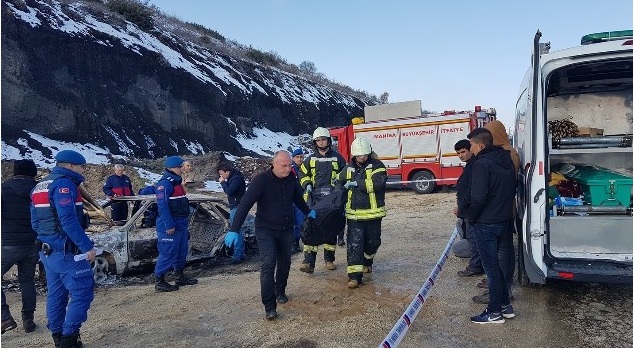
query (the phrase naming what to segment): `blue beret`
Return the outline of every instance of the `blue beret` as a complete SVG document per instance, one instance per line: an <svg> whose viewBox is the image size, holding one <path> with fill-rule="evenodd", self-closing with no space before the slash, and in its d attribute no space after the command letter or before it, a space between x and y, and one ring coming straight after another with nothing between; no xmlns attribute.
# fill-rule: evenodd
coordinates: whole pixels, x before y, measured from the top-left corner
<svg viewBox="0 0 634 348"><path fill-rule="evenodd" d="M166 159L164 163L165 168L171 168L180 167L182 166L184 161L181 157L177 156L171 156Z"/></svg>
<svg viewBox="0 0 634 348"><path fill-rule="evenodd" d="M55 159L58 163L67 163L75 165L82 165L86 164L86 160L84 156L77 152L72 150L62 150L56 154Z"/></svg>
<svg viewBox="0 0 634 348"><path fill-rule="evenodd" d="M303 155L303 150L300 148L295 149L292 153L292 157L294 157L298 155Z"/></svg>

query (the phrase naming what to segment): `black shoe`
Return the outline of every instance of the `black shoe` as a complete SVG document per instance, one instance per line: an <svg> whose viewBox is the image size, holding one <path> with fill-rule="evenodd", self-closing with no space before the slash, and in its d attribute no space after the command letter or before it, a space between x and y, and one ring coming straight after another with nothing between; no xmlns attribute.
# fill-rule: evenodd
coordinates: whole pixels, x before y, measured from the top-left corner
<svg viewBox="0 0 634 348"><path fill-rule="evenodd" d="M195 278L186 276L181 272L182 273L177 273L177 278L176 276L175 284L180 286L193 285L197 284L198 282L199 281Z"/></svg>
<svg viewBox="0 0 634 348"><path fill-rule="evenodd" d="M278 303L283 304L289 301L288 297L283 293L277 296L277 299L276 299Z"/></svg>
<svg viewBox="0 0 634 348"><path fill-rule="evenodd" d="M55 348L59 348L61 347L62 333L60 332L58 333L56 333L52 334L52 336L54 343Z"/></svg>
<svg viewBox="0 0 634 348"><path fill-rule="evenodd" d="M475 272L468 269L465 269L465 270L457 272L458 276L465 277L482 275L485 272Z"/></svg>
<svg viewBox="0 0 634 348"><path fill-rule="evenodd" d="M273 320L278 317L276 310L269 310L271 311L266 311L266 312L265 316L266 320Z"/></svg>
<svg viewBox="0 0 634 348"><path fill-rule="evenodd" d="M175 291L179 289L179 285L172 285L165 281L164 276L160 277L157 277L157 280L155 284L155 291L158 292L170 292Z"/></svg>
<svg viewBox="0 0 634 348"><path fill-rule="evenodd" d="M24 331L28 333L31 332L35 331L35 330L37 326L34 322L33 319L24 319L23 322L23 327Z"/></svg>
<svg viewBox="0 0 634 348"><path fill-rule="evenodd" d="M1 321L1 333L3 334L7 331L17 328L17 324L13 318L11 317L8 318Z"/></svg>
<svg viewBox="0 0 634 348"><path fill-rule="evenodd" d="M60 347L63 348L82 348L83 344L80 339L80 335L79 333L75 333L67 336L62 336L61 339L61 343Z"/></svg>

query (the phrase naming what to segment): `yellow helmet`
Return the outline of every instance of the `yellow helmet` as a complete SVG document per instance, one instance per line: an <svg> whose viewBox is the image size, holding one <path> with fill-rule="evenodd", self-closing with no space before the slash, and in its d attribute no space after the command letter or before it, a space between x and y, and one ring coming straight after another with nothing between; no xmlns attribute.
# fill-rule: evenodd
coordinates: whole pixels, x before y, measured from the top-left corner
<svg viewBox="0 0 634 348"><path fill-rule="evenodd" d="M314 141L319 138L323 137L330 138L330 134L328 130L327 129L322 127L319 127L314 130L313 137L312 136L313 141Z"/></svg>
<svg viewBox="0 0 634 348"><path fill-rule="evenodd" d="M356 156L369 155L372 153L372 148L370 142L364 138L356 138L352 143L350 152L352 157Z"/></svg>

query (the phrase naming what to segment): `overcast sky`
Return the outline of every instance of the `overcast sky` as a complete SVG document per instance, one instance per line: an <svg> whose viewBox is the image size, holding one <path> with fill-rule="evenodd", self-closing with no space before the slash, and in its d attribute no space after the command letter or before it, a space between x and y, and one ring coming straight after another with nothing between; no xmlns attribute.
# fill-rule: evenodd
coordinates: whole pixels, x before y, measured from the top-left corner
<svg viewBox="0 0 634 348"><path fill-rule="evenodd" d="M543 34L542 41L550 41L553 51L578 45L582 36L589 33L632 28L632 0L590 1L586 0L476 1L431 1L325 0L313 1L291 0L243 0L221 1L199 0L149 0L164 12L186 21L195 22L217 31L228 39L266 51L274 51L289 62L299 65L304 60L313 62L317 70L333 80L378 96L388 91L390 103L421 99L423 109L442 111L448 109L465 110L477 105L496 108L500 119L509 124L513 117L517 91L529 64L533 37L538 28Z"/></svg>

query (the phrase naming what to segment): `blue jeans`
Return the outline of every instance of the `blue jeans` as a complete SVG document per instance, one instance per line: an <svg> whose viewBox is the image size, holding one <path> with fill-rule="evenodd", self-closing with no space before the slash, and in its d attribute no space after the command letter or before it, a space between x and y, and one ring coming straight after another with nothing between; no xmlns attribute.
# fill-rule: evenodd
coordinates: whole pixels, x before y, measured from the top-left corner
<svg viewBox="0 0 634 348"><path fill-rule="evenodd" d="M55 249L47 256L40 252L40 258L45 266L47 285L47 316L48 322L47 326L52 333L61 333L67 335L78 333L83 322L87 321L87 313L94 296L94 287L93 272L87 260L73 261L74 254Z"/></svg>
<svg viewBox="0 0 634 348"><path fill-rule="evenodd" d="M514 221L511 220L508 224L508 231L502 235L498 249L498 261L502 272L504 276L509 296L512 296L512 289L515 266L515 248L513 243Z"/></svg>
<svg viewBox="0 0 634 348"><path fill-rule="evenodd" d="M265 307L265 311L276 310L276 295L281 294L285 294L291 262L292 247L294 242L293 230L274 230L260 227L256 229L256 237L260 253L261 264L260 271L261 295L262 302Z"/></svg>
<svg viewBox="0 0 634 348"><path fill-rule="evenodd" d="M301 230L305 217L304 213L298 208L294 205L293 206L293 207L295 215L294 236L295 239L298 240L301 238Z"/></svg>
<svg viewBox="0 0 634 348"><path fill-rule="evenodd" d="M36 307L36 292L34 276L36 267L38 260L38 256L33 243L25 245L11 246L2 246L1 265L2 277L13 265L17 265L18 273L18 278L20 285L23 318L26 313L31 319ZM2 289L1 302L2 320L8 319L11 315L8 304L7 305L4 292Z"/></svg>
<svg viewBox="0 0 634 348"><path fill-rule="evenodd" d="M470 259L467 268L469 270L476 273L483 272L483 268L477 244L476 239L475 233L472 224L471 226L465 218L464 223L465 233L467 241L469 242L471 253Z"/></svg>
<svg viewBox="0 0 634 348"><path fill-rule="evenodd" d="M511 231L508 227L508 222L492 223L494 224L475 223L473 227L477 242L482 264L488 279L489 291L489 303L488 308L489 312L499 313L501 310L501 306L510 304L508 291L506 283L505 276L502 271L498 257L499 246L509 237L505 236Z"/></svg>
<svg viewBox="0 0 634 348"><path fill-rule="evenodd" d="M236 231L239 235L238 239L234 245L234 250L232 256L232 261L236 262L240 262L246 259L245 248L244 236L242 231ZM238 208L236 207L230 209L229 226L233 221L233 219Z"/></svg>

